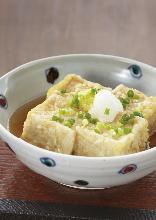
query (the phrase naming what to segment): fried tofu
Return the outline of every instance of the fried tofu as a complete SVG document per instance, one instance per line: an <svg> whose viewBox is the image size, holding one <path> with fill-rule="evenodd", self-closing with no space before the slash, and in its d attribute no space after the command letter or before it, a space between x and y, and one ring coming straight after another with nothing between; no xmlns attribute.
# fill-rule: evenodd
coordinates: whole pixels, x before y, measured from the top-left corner
<svg viewBox="0 0 156 220"><path fill-rule="evenodd" d="M138 97L137 99L131 98L130 99L130 103L126 105L126 109L125 109L128 114L132 114L136 109L138 106L142 106L144 108L141 110L141 114L142 112L144 118L148 121L148 126L149 132L148 130L150 137L156 130L156 97L149 97L143 93L135 89L132 89L125 86L121 84L122 85L117 86L112 92L118 99L120 97L124 98L128 98L127 93L129 90L133 90L134 94L139 96Z"/></svg>
<svg viewBox="0 0 156 220"><path fill-rule="evenodd" d="M133 124L128 123L122 127L127 126L132 130L129 134L110 136L110 130L106 128L109 122L106 122L104 128L99 129L99 133L95 132L97 123L90 123L86 126L82 123L88 111L84 108L76 107L67 106L67 101L73 99L74 95L83 92L89 91L96 88L101 87L102 90L108 90L118 98L121 97L126 97L126 93L129 89L121 85L112 91L111 88L104 87L96 83L91 82L81 78L82 77L71 74L64 77L66 78L48 90L47 99L41 104L32 109L28 114L24 126L21 138L29 143L42 148L48 150L64 154L72 154L80 156L97 157L102 157L117 156L135 153L145 150L145 143L148 138L148 117L146 117L147 107L149 103L151 103L152 98L149 98L143 94L136 90L135 93L139 95L139 100L132 100L124 112L119 112L115 118L111 123L111 126L115 128L117 122L121 119L122 115L126 113L130 114L139 105L137 104L143 105L145 117L144 118L136 116ZM74 120L74 124L69 127L63 124L72 118ZM63 122L56 120L57 121L52 120L53 116L59 117L63 117ZM63 115L60 115L60 110L63 109L67 112ZM78 117L80 110L83 115L83 118ZM59 91L63 89L67 90L64 94ZM152 106L150 106L149 110L152 110ZM70 112L74 109L74 114Z"/></svg>
<svg viewBox="0 0 156 220"><path fill-rule="evenodd" d="M86 89L95 88L99 86L104 89L111 90L110 88L106 88L96 83L94 83L85 80L80 77L74 74L69 75L62 81L50 89L47 94L47 99L43 103L39 105L34 108L28 113L27 118L24 124L23 132L21 138L29 143L42 148L56 152L67 154L72 154L73 149L75 140L76 132L76 126L81 124L82 120L77 117L79 110L75 108L76 115L72 117L75 121L75 122L72 128L65 126L61 123L52 120L53 115L59 116L59 110L63 108L68 109L66 110L71 110L71 108L67 107L67 101L73 97L73 95L79 91L85 91ZM64 116L64 122L71 118L72 115L68 114ZM60 91L62 89L66 89L66 93L61 95Z"/></svg>

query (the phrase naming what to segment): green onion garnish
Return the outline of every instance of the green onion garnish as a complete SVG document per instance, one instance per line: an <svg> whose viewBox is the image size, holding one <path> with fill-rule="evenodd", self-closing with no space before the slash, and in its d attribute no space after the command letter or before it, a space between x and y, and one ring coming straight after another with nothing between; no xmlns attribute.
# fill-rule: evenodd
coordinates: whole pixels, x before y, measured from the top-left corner
<svg viewBox="0 0 156 220"><path fill-rule="evenodd" d="M128 97L133 97L134 96L134 92L131 90L130 89L127 93Z"/></svg>
<svg viewBox="0 0 156 220"><path fill-rule="evenodd" d="M98 129L94 129L95 132L99 134L100 134L100 131Z"/></svg>
<svg viewBox="0 0 156 220"><path fill-rule="evenodd" d="M66 89L62 89L61 91L60 89L60 93L66 93Z"/></svg>
<svg viewBox="0 0 156 220"><path fill-rule="evenodd" d="M67 102L67 106L70 107L73 105L72 100L73 99L69 99Z"/></svg>
<svg viewBox="0 0 156 220"><path fill-rule="evenodd" d="M98 119L91 119L90 123L95 124L97 120Z"/></svg>
<svg viewBox="0 0 156 220"><path fill-rule="evenodd" d="M58 117L58 121L61 122L65 121L64 120L62 117Z"/></svg>
<svg viewBox="0 0 156 220"><path fill-rule="evenodd" d="M127 127L124 127L124 132L125 134L129 134L131 131L131 129Z"/></svg>
<svg viewBox="0 0 156 220"><path fill-rule="evenodd" d="M119 128L118 129L118 135L123 136L123 129Z"/></svg>
<svg viewBox="0 0 156 220"><path fill-rule="evenodd" d="M122 118L124 121L128 121L130 118L130 117L126 112L122 117Z"/></svg>
<svg viewBox="0 0 156 220"><path fill-rule="evenodd" d="M130 123L132 126L134 124L134 120L131 120Z"/></svg>
<svg viewBox="0 0 156 220"><path fill-rule="evenodd" d="M141 112L135 111L132 113L136 116L138 116L143 118L143 114Z"/></svg>
<svg viewBox="0 0 156 220"><path fill-rule="evenodd" d="M126 122L122 119L119 120L119 121L121 124L125 124Z"/></svg>
<svg viewBox="0 0 156 220"><path fill-rule="evenodd" d="M60 117L53 115L52 120L55 121L63 122L65 120L61 117Z"/></svg>
<svg viewBox="0 0 156 220"><path fill-rule="evenodd" d="M110 109L106 108L104 114L109 115L109 113Z"/></svg>
<svg viewBox="0 0 156 220"><path fill-rule="evenodd" d="M119 122L116 123L116 128L122 128L123 126L123 124Z"/></svg>
<svg viewBox="0 0 156 220"><path fill-rule="evenodd" d="M133 99L138 99L139 96L137 95L133 95Z"/></svg>
<svg viewBox="0 0 156 220"><path fill-rule="evenodd" d="M71 109L68 111L69 115L74 115L75 113L76 112L72 109Z"/></svg>
<svg viewBox="0 0 156 220"><path fill-rule="evenodd" d="M125 99L121 97L117 98L119 99L121 103L125 103L124 102Z"/></svg>
<svg viewBox="0 0 156 220"><path fill-rule="evenodd" d="M78 114L79 119L80 118L83 118L83 112L81 110Z"/></svg>
<svg viewBox="0 0 156 220"><path fill-rule="evenodd" d="M85 126L86 126L90 123L89 122L87 119L83 119L82 121L82 125Z"/></svg>
<svg viewBox="0 0 156 220"><path fill-rule="evenodd" d="M136 110L136 111L141 112L143 109L143 105L142 107L141 105L137 107Z"/></svg>
<svg viewBox="0 0 156 220"><path fill-rule="evenodd" d="M126 109L126 104L122 104L124 109L125 107Z"/></svg>
<svg viewBox="0 0 156 220"><path fill-rule="evenodd" d="M97 122L96 128L100 129L104 128L104 123L102 122Z"/></svg>
<svg viewBox="0 0 156 220"><path fill-rule="evenodd" d="M66 121L69 121L72 126L75 122L75 120L71 118Z"/></svg>
<svg viewBox="0 0 156 220"><path fill-rule="evenodd" d="M92 118L90 117L92 116L88 113L84 116L88 119Z"/></svg>
<svg viewBox="0 0 156 220"><path fill-rule="evenodd" d="M112 128L109 132L112 137L114 137L116 134L115 130L113 129Z"/></svg>
<svg viewBox="0 0 156 220"><path fill-rule="evenodd" d="M127 97L124 101L124 104L129 104L130 103L130 99L128 98Z"/></svg>
<svg viewBox="0 0 156 220"><path fill-rule="evenodd" d="M106 125L106 129L111 130L109 129L114 129L114 128L111 124L107 124L109 125Z"/></svg>
<svg viewBox="0 0 156 220"><path fill-rule="evenodd" d="M67 113L68 112L64 109L60 109L59 112L60 115L66 115Z"/></svg>
<svg viewBox="0 0 156 220"><path fill-rule="evenodd" d="M96 93L96 89L91 89L91 90L90 94L95 95Z"/></svg>
<svg viewBox="0 0 156 220"><path fill-rule="evenodd" d="M130 119L136 118L135 117L135 115L134 114L130 114Z"/></svg>
<svg viewBox="0 0 156 220"><path fill-rule="evenodd" d="M67 121L63 124L66 126L70 127L71 125L72 124L68 121Z"/></svg>

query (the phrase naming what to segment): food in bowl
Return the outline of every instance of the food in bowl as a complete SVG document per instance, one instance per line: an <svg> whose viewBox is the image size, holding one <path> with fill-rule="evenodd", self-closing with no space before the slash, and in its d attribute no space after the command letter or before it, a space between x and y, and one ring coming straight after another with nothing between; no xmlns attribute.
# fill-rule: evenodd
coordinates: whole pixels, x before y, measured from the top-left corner
<svg viewBox="0 0 156 220"><path fill-rule="evenodd" d="M121 85L117 86L113 91L111 88L104 87L99 84L88 81L74 74L69 74L60 82L49 90L47 94L47 99L42 104L38 105L30 111L24 124L23 132L21 138L27 142L44 149L65 154L73 154L78 156L101 157L117 156L131 154L145 150L147 140L149 136L148 132L148 128L151 135L155 130L154 124L156 111L155 97L148 97L137 90L131 89Z"/></svg>

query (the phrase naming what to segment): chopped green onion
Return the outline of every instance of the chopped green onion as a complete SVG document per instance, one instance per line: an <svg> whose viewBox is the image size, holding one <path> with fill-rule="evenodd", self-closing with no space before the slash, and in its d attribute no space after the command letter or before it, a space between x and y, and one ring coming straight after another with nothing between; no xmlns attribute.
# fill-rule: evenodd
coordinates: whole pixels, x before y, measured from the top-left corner
<svg viewBox="0 0 156 220"><path fill-rule="evenodd" d="M139 96L137 95L133 95L133 99L138 99Z"/></svg>
<svg viewBox="0 0 156 220"><path fill-rule="evenodd" d="M128 98L127 97L124 101L124 104L129 104L130 103L130 99Z"/></svg>
<svg viewBox="0 0 156 220"><path fill-rule="evenodd" d="M119 122L116 123L116 128L122 128L123 126L123 124Z"/></svg>
<svg viewBox="0 0 156 220"><path fill-rule="evenodd" d="M124 127L124 132L125 134L129 134L131 131L131 129L127 127Z"/></svg>
<svg viewBox="0 0 156 220"><path fill-rule="evenodd" d="M71 118L66 121L69 121L72 126L75 122L75 120Z"/></svg>
<svg viewBox="0 0 156 220"><path fill-rule="evenodd" d="M79 106L78 102L79 104L78 94L75 94L73 97L72 101L72 105L75 105L76 108L80 107Z"/></svg>
<svg viewBox="0 0 156 220"><path fill-rule="evenodd" d="M68 111L69 115L74 115L75 113L76 112L72 109L71 109Z"/></svg>
<svg viewBox="0 0 156 220"><path fill-rule="evenodd" d="M121 103L125 103L124 102L125 99L121 97L117 98L119 99Z"/></svg>
<svg viewBox="0 0 156 220"><path fill-rule="evenodd" d="M89 122L87 119L83 119L82 121L82 125L85 126L86 126L90 123Z"/></svg>
<svg viewBox="0 0 156 220"><path fill-rule="evenodd" d="M58 117L58 121L61 122L65 121L64 120L62 117Z"/></svg>
<svg viewBox="0 0 156 220"><path fill-rule="evenodd" d="M81 110L78 114L79 119L80 118L83 118L83 112Z"/></svg>
<svg viewBox="0 0 156 220"><path fill-rule="evenodd" d="M63 124L66 126L70 127L71 125L72 124L68 121L67 121Z"/></svg>
<svg viewBox="0 0 156 220"><path fill-rule="evenodd" d="M66 89L61 89L63 90L60 90L61 93L66 93Z"/></svg>
<svg viewBox="0 0 156 220"><path fill-rule="evenodd" d="M96 89L91 89L91 90L90 94L95 95L96 93Z"/></svg>
<svg viewBox="0 0 156 220"><path fill-rule="evenodd" d="M100 90L101 92L101 87L99 85L96 89L95 87L97 94Z"/></svg>
<svg viewBox="0 0 156 220"><path fill-rule="evenodd" d="M128 97L133 97L134 95L134 94L133 90L129 90L127 93Z"/></svg>
<svg viewBox="0 0 156 220"><path fill-rule="evenodd" d="M135 117L135 115L134 114L130 114L130 119L136 118Z"/></svg>
<svg viewBox="0 0 156 220"><path fill-rule="evenodd" d="M60 117L53 115L52 120L55 121L63 122L65 120L61 117Z"/></svg>
<svg viewBox="0 0 156 220"><path fill-rule="evenodd" d="M57 121L58 119L58 117L54 115L53 115L52 119L53 121Z"/></svg>
<svg viewBox="0 0 156 220"><path fill-rule="evenodd" d="M104 123L102 122L97 122L96 128L100 129L104 128Z"/></svg>
<svg viewBox="0 0 156 220"><path fill-rule="evenodd" d="M94 129L95 132L99 134L100 134L100 131L98 129Z"/></svg>
<svg viewBox="0 0 156 220"><path fill-rule="evenodd" d="M126 122L122 119L119 120L119 121L121 124L125 124Z"/></svg>
<svg viewBox="0 0 156 220"><path fill-rule="evenodd" d="M134 124L134 120L131 120L130 123L132 126Z"/></svg>
<svg viewBox="0 0 156 220"><path fill-rule="evenodd" d="M123 136L123 129L119 128L118 129L118 135Z"/></svg>
<svg viewBox="0 0 156 220"><path fill-rule="evenodd" d="M135 111L132 113L136 116L138 116L143 118L143 114L141 112Z"/></svg>
<svg viewBox="0 0 156 220"><path fill-rule="evenodd" d="M106 125L106 129L111 130L109 129L114 129L114 128L111 124L107 124L109 125Z"/></svg>
<svg viewBox="0 0 156 220"><path fill-rule="evenodd" d="M141 105L137 107L136 110L136 111L141 112L143 109L143 105L142 107Z"/></svg>
<svg viewBox="0 0 156 220"><path fill-rule="evenodd" d="M109 113L110 109L106 108L104 114L109 115Z"/></svg>
<svg viewBox="0 0 156 220"><path fill-rule="evenodd" d="M126 109L126 104L122 104L124 109L125 107Z"/></svg>
<svg viewBox="0 0 156 220"><path fill-rule="evenodd" d="M90 123L95 124L97 120L98 119L91 119Z"/></svg>
<svg viewBox="0 0 156 220"><path fill-rule="evenodd" d="M130 118L130 117L126 112L122 117L122 118L124 121L128 121Z"/></svg>
<svg viewBox="0 0 156 220"><path fill-rule="evenodd" d="M73 105L72 100L73 99L69 99L67 102L67 106L70 107Z"/></svg>
<svg viewBox="0 0 156 220"><path fill-rule="evenodd" d="M88 113L84 116L88 119L92 118L90 117L92 116Z"/></svg>
<svg viewBox="0 0 156 220"><path fill-rule="evenodd" d="M114 137L116 134L115 130L113 129L112 128L109 132L112 137Z"/></svg>
<svg viewBox="0 0 156 220"><path fill-rule="evenodd" d="M66 115L67 114L67 110L63 109L60 109L59 112L60 115Z"/></svg>

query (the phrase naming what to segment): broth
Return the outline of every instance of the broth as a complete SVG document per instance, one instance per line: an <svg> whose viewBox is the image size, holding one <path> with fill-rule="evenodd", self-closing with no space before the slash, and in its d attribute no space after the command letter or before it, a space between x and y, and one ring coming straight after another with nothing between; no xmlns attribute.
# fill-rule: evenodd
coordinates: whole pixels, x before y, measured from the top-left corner
<svg viewBox="0 0 156 220"><path fill-rule="evenodd" d="M39 97L26 103L18 108L11 116L9 120L9 129L10 133L19 138L20 137L21 137L23 130L23 126L27 116L27 114L31 109L35 107L39 104L40 104L46 99L46 95Z"/></svg>
<svg viewBox="0 0 156 220"><path fill-rule="evenodd" d="M27 116L27 114L31 109L35 107L39 104L40 104L46 99L46 95L39 97L26 103L18 108L11 116L9 120L9 129L10 133L11 133L15 136L19 138L21 137L23 130L23 126ZM156 133L155 133L149 138L150 148L151 148L156 146Z"/></svg>

